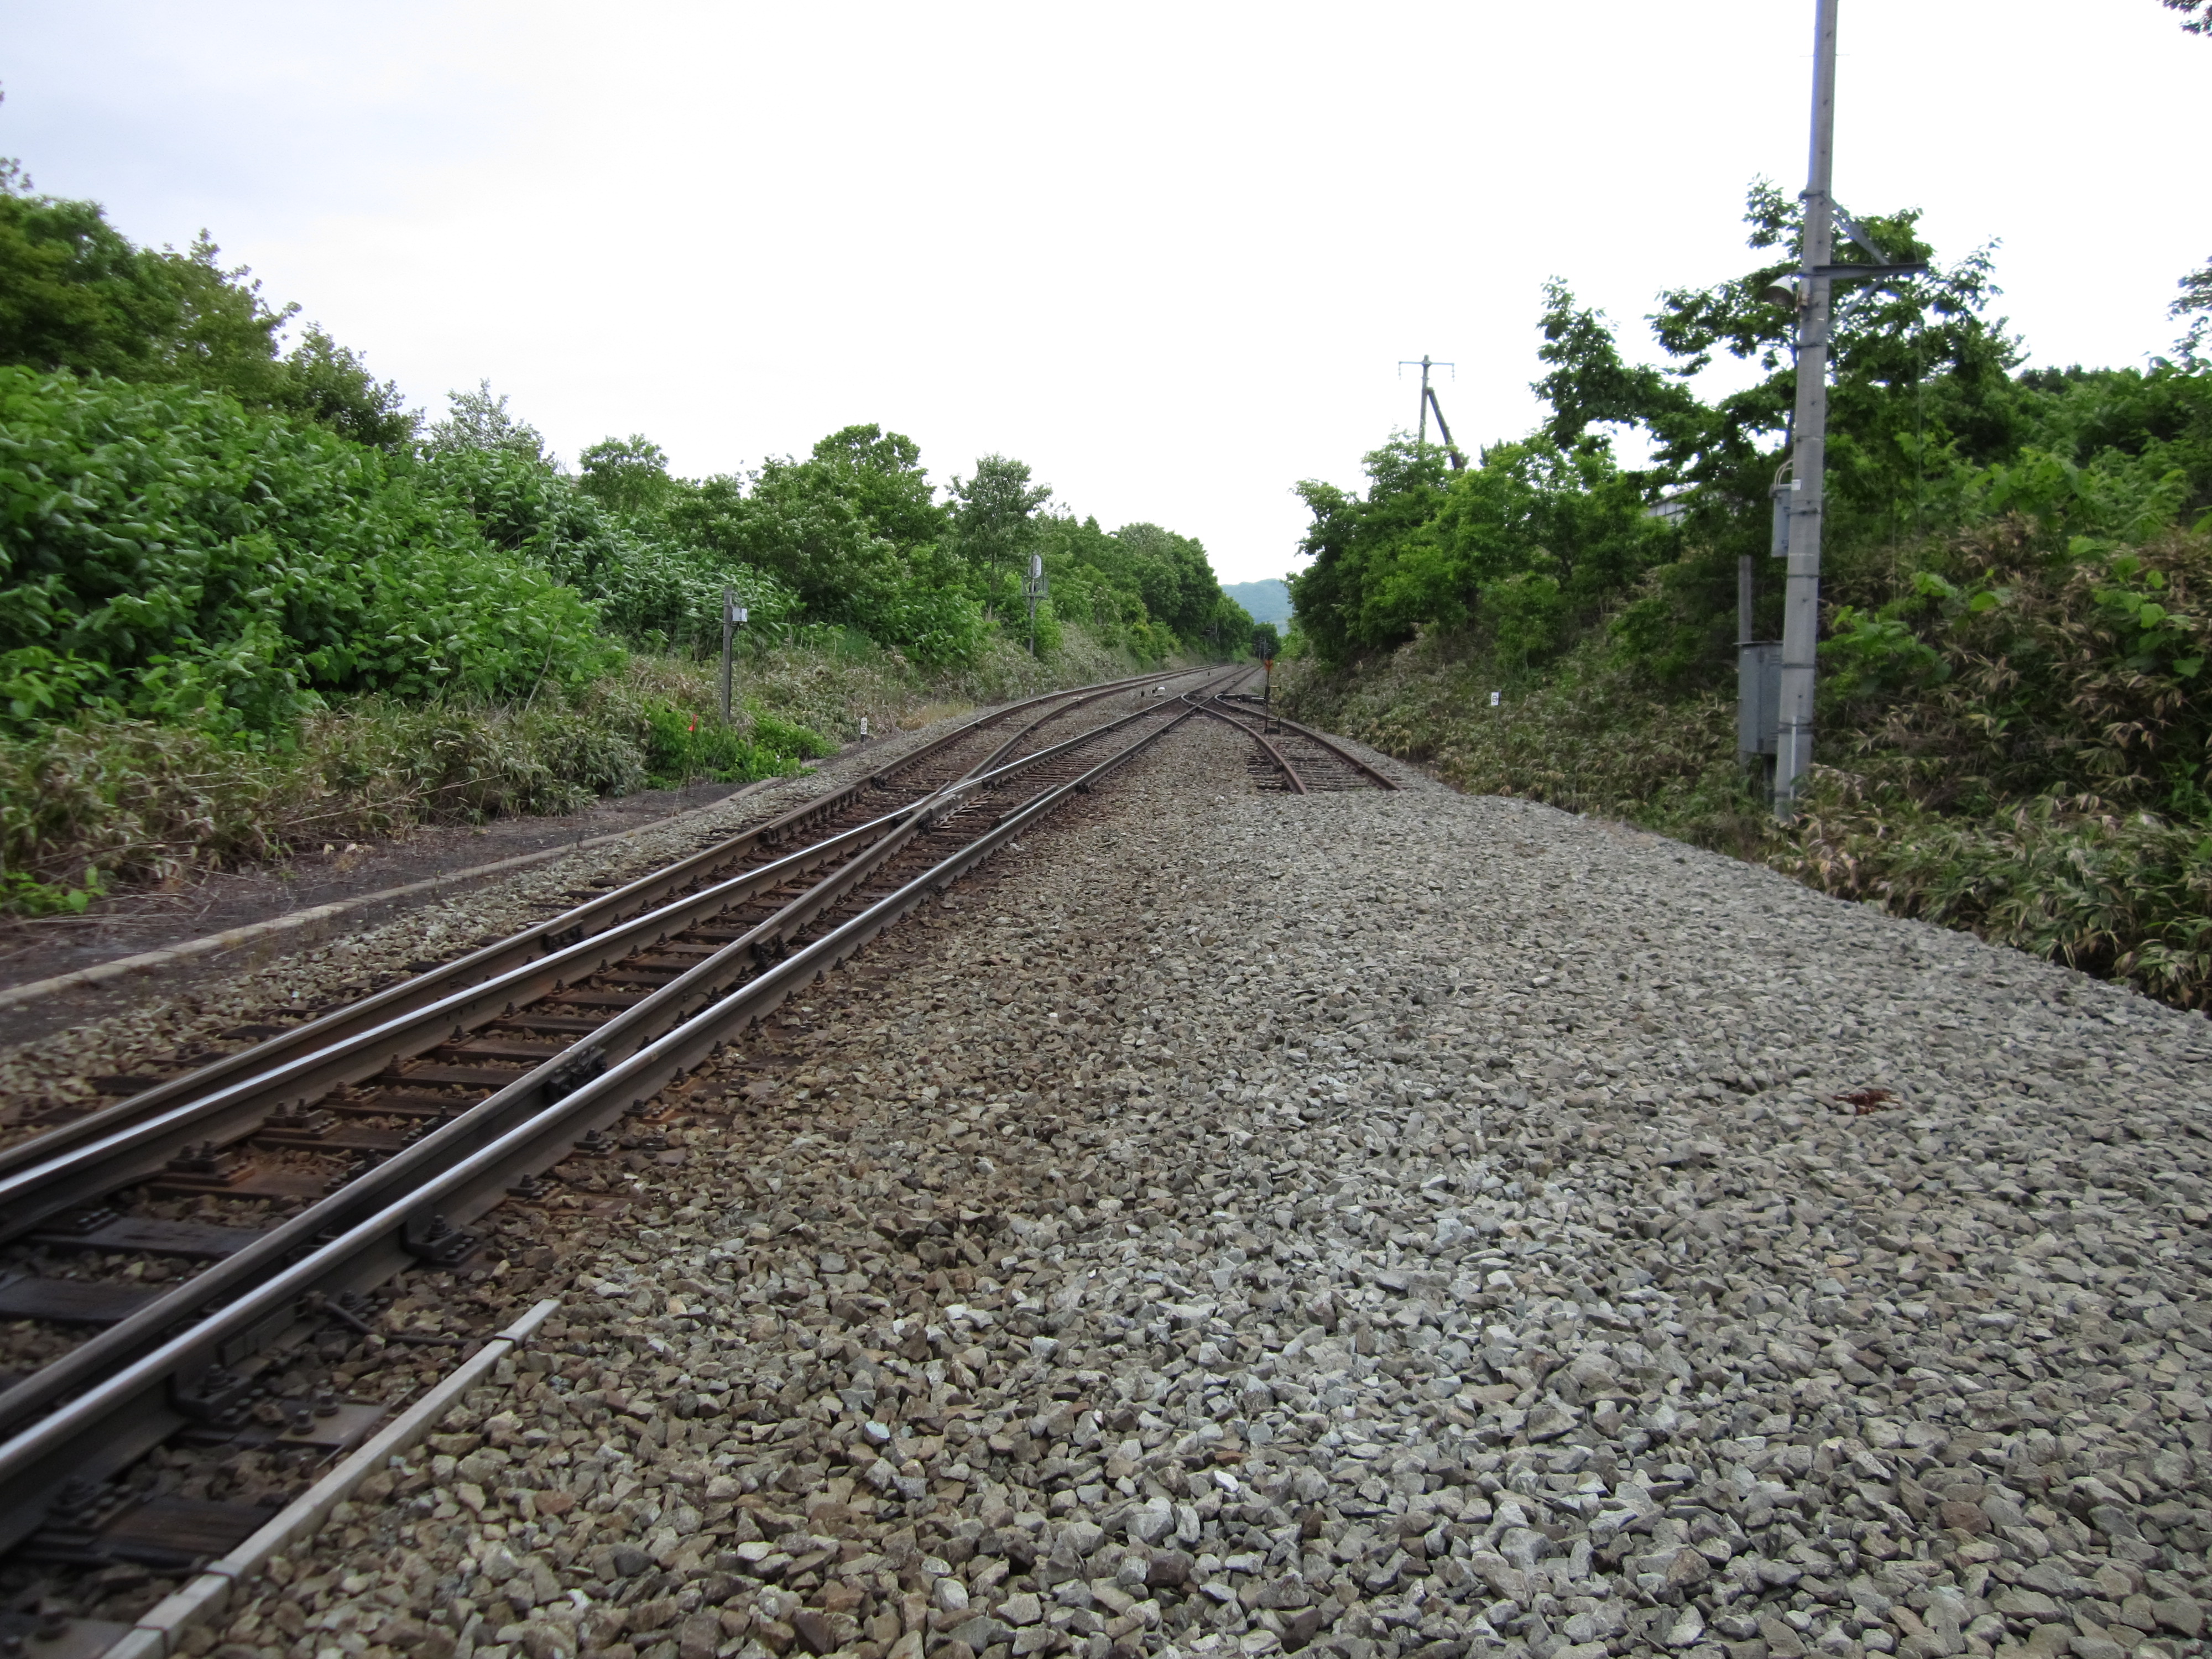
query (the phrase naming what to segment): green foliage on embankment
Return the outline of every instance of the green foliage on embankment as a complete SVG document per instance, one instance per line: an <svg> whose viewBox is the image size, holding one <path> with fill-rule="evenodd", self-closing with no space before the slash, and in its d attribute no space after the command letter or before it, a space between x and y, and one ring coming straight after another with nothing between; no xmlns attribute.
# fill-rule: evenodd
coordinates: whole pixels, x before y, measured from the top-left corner
<svg viewBox="0 0 2212 1659"><path fill-rule="evenodd" d="M1988 316L1989 261L1980 254L1893 289L1839 288L1816 766L1797 822L1775 825L1734 753L1737 558L1755 557L1758 637L1778 632L1779 562L1770 559L1771 501L1795 389L1789 313L1759 296L1795 261L1796 206L1760 185L1747 216L1765 263L1735 283L1663 294L1652 322L1662 366L1631 362L1606 321L1553 283L1542 319L1546 426L1453 473L1442 453L1397 439L1371 457L1364 492L1309 483L1310 566L1292 581L1298 619L1279 690L1291 708L1430 765L1454 783L1620 817L1772 865L1828 891L1978 933L2195 1007L2212 1005L2212 374L2191 343L2141 370L2020 370L2020 344ZM1758 369L1753 386L1708 401L1696 395L1694 374L1723 351ZM1929 256L1904 213L1870 222L1891 258ZM1617 461L1613 435L1638 428L1653 456L1642 469Z"/></svg>
<svg viewBox="0 0 2212 1659"><path fill-rule="evenodd" d="M683 479L644 435L603 440L568 466L484 385L428 427L355 355L315 328L285 345L295 307L276 308L204 238L185 253L134 246L94 204L38 196L14 164L0 164L0 908L76 909L104 889L428 822L572 810L599 793L769 774L825 753L869 715L880 729L913 713L1242 646L1249 622L1220 592L1198 543L1143 524L1113 532L1054 513L1023 463L993 455L940 489L905 436L858 424L747 473ZM726 589L747 606L732 721L722 724L710 683ZM1030 655L1027 574L1034 554L1047 574Z"/></svg>

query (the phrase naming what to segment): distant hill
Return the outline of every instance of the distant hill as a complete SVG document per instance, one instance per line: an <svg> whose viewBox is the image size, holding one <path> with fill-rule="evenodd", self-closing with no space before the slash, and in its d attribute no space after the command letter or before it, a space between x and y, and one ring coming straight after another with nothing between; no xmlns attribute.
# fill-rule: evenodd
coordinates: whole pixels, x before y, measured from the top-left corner
<svg viewBox="0 0 2212 1659"><path fill-rule="evenodd" d="M1281 580L1269 579L1234 584L1223 584L1222 592L1243 607L1256 623L1270 622L1285 625L1291 617L1291 606L1287 587Z"/></svg>

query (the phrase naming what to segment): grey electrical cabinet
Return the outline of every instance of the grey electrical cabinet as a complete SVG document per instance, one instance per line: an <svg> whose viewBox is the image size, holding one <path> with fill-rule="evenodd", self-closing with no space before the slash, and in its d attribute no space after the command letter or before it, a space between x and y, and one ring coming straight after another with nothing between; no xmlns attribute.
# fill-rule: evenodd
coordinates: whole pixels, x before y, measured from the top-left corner
<svg viewBox="0 0 2212 1659"><path fill-rule="evenodd" d="M1739 752L1741 757L1772 756L1777 752L1782 647L1778 641L1753 641L1739 645Z"/></svg>

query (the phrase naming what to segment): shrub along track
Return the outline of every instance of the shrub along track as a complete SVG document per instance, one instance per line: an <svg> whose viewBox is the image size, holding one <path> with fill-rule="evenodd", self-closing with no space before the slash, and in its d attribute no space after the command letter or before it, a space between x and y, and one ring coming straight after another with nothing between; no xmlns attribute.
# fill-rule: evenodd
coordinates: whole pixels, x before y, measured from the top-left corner
<svg viewBox="0 0 2212 1659"><path fill-rule="evenodd" d="M366 1291L413 1262L456 1267L478 1243L467 1224L510 1194L542 1197L545 1171L575 1149L588 1158L621 1139L657 1151L653 1093L1070 796L1087 790L1195 711L1191 700L1137 693L1126 713L1121 682L1000 712L852 785L505 942L186 1074L0 1152L0 1217L42 1254L98 1261L100 1277L29 1275L0 1285L0 1312L45 1322L16 1329L16 1352L44 1364L0 1397L0 1539L50 1556L182 1561L251 1528L250 1511L169 1503L150 1516L99 1491L98 1480L177 1431L210 1443L319 1455L360 1437L378 1410L323 1400L273 1413L261 1355L272 1343L368 1328ZM260 1233L209 1223L207 1199L311 1200L278 1227ZM1098 724L1057 742L1048 728L1086 708ZM213 1263L167 1291L145 1285L181 1263ZM107 1326L73 1348L56 1326ZM178 1217L175 1199L199 1200L191 1219ZM885 793L923 789L881 812Z"/></svg>

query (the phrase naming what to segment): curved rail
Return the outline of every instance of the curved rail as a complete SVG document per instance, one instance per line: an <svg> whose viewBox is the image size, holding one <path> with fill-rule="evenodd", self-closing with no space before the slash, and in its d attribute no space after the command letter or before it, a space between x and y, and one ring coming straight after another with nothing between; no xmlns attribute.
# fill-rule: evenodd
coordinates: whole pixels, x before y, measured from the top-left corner
<svg viewBox="0 0 2212 1659"><path fill-rule="evenodd" d="M1290 732L1348 767L1382 790L1398 791L1401 786L1329 736L1273 714L1268 718L1273 726ZM1284 774L1292 792L1302 794L1310 793L1306 782L1282 747L1270 739L1272 735L1212 706L1228 702L1225 696L1217 695L1208 701L1206 711L1237 726L1255 740ZM1249 703L1252 700L1239 696L1238 701Z"/></svg>
<svg viewBox="0 0 2212 1659"><path fill-rule="evenodd" d="M1262 732L1216 707L1211 702L1202 707L1201 711L1243 732L1255 740L1283 774L1291 792L1303 795L1310 793L1304 781L1288 758Z"/></svg>

